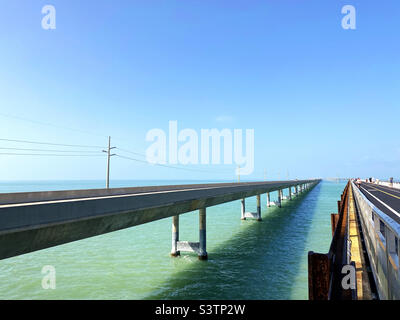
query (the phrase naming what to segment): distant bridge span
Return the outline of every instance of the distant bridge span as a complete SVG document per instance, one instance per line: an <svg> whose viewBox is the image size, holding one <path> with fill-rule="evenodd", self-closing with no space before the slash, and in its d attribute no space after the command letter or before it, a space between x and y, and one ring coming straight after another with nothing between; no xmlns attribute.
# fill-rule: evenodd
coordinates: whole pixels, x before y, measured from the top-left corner
<svg viewBox="0 0 400 320"><path fill-rule="evenodd" d="M200 184L122 188L78 190L38 192L8 193L0 194L0 260L11 257L126 228L173 216L172 250L170 255L177 256L182 251L192 251L197 252L200 258L207 259L206 244L206 208L235 200L242 199L242 219L253 216L261 221L260 195L267 192L269 204L269 192L278 191L278 203L280 207L282 196L282 189L289 188L290 199L292 195L292 188L296 188L293 194L299 193L317 184L320 180L293 180L289 181ZM190 212L199 209L200 222L199 242L191 243L179 240L179 214ZM253 214L245 211L245 197L257 196L257 213Z"/></svg>

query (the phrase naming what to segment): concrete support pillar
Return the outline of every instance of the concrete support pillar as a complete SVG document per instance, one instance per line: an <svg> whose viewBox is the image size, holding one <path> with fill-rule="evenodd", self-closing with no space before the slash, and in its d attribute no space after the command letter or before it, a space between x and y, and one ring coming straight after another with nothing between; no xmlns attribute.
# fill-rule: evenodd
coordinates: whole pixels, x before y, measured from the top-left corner
<svg viewBox="0 0 400 320"><path fill-rule="evenodd" d="M246 220L245 215L245 199L244 197L241 201L241 220Z"/></svg>
<svg viewBox="0 0 400 320"><path fill-rule="evenodd" d="M175 257L180 255L180 253L177 249L177 244L179 240L179 215L172 217L172 243L171 256Z"/></svg>
<svg viewBox="0 0 400 320"><path fill-rule="evenodd" d="M289 189L289 199L292 200L292 190L290 186Z"/></svg>
<svg viewBox="0 0 400 320"><path fill-rule="evenodd" d="M296 184L295 189L296 197L298 194L298 187Z"/></svg>
<svg viewBox="0 0 400 320"><path fill-rule="evenodd" d="M201 260L207 260L208 257L206 249L206 208L201 208L203 209L199 209L199 251L198 258Z"/></svg>
<svg viewBox="0 0 400 320"><path fill-rule="evenodd" d="M270 194L268 191L267 196L267 207L270 207Z"/></svg>
<svg viewBox="0 0 400 320"><path fill-rule="evenodd" d="M282 199L282 192L279 188L278 193L278 207L281 207Z"/></svg>
<svg viewBox="0 0 400 320"><path fill-rule="evenodd" d="M259 194L256 196L257 200L257 221L261 221L262 220L261 215L261 202L260 198L261 198Z"/></svg>

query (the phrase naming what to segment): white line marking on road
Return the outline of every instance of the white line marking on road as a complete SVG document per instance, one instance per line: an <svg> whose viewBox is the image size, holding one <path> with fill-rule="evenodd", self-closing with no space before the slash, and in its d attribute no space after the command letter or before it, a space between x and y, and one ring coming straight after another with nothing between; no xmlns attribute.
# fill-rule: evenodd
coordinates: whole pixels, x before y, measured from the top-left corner
<svg viewBox="0 0 400 320"><path fill-rule="evenodd" d="M369 192L363 187L361 185L361 188L367 192L370 196L374 198L378 201L383 205L386 207L400 218L400 213L399 213L395 210L382 201L378 198Z"/></svg>
<svg viewBox="0 0 400 320"><path fill-rule="evenodd" d="M373 184L374 187L377 187L377 189L382 188L388 191L398 193L400 194L400 190L390 187L382 185L377 184ZM367 182L366 184L368 185Z"/></svg>

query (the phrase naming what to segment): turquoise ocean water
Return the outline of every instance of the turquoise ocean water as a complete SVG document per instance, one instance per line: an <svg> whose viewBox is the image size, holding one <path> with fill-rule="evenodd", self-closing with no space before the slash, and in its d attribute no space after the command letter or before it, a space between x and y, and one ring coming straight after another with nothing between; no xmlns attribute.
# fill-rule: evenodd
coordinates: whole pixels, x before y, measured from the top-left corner
<svg viewBox="0 0 400 320"><path fill-rule="evenodd" d="M327 252L331 241L330 213L337 211L337 202L346 182L323 181L310 191L290 201L285 201L282 208L266 208L266 195L262 195L262 222L240 219L240 200L207 209L207 241L208 261L199 261L196 255L183 253L179 258L170 258L171 242L171 218L161 220L127 229L7 259L0 261L0 299L307 299L307 252L311 250L318 252ZM27 182L0 182L0 192L101 188L105 185L103 181L55 181ZM180 240L198 241L198 212L183 214L180 219ZM42 276L41 270L44 265L53 265L56 271L56 289L42 289ZM110 187L190 183L194 181L114 181ZM256 210L256 197L246 200L246 210ZM271 194L271 200L276 200L276 192Z"/></svg>

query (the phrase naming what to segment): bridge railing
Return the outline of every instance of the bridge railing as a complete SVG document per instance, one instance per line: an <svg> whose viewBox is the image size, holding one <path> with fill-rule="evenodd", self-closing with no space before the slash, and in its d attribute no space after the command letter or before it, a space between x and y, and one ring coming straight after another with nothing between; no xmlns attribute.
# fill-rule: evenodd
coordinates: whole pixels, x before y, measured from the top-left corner
<svg viewBox="0 0 400 320"><path fill-rule="evenodd" d="M349 289L344 290L341 284L342 276L342 266L350 263L348 235L348 217L349 193L350 183L348 183L345 188L338 203L338 214L331 214L332 232L333 236L328 254L318 253L310 251L308 255L309 289L309 300L350 300L354 298L355 294L355 290Z"/></svg>
<svg viewBox="0 0 400 320"><path fill-rule="evenodd" d="M389 299L400 299L399 253L400 225L395 221L370 202L352 181L352 185L354 192L354 196L359 214L363 232L365 244L369 258L378 293L380 299L388 300Z"/></svg>
<svg viewBox="0 0 400 320"><path fill-rule="evenodd" d="M267 186L276 183L286 183L293 186L302 184L302 183L310 181L296 180L291 181L269 181L230 183L216 183L194 184L165 185L130 187L90 189L67 190L49 191L22 192L10 193L0 193L0 205L4 205L26 203L50 201L63 200L81 198L101 197L114 196L154 192L173 191L178 191L184 189L201 189L232 187L240 187L260 185L261 186Z"/></svg>

